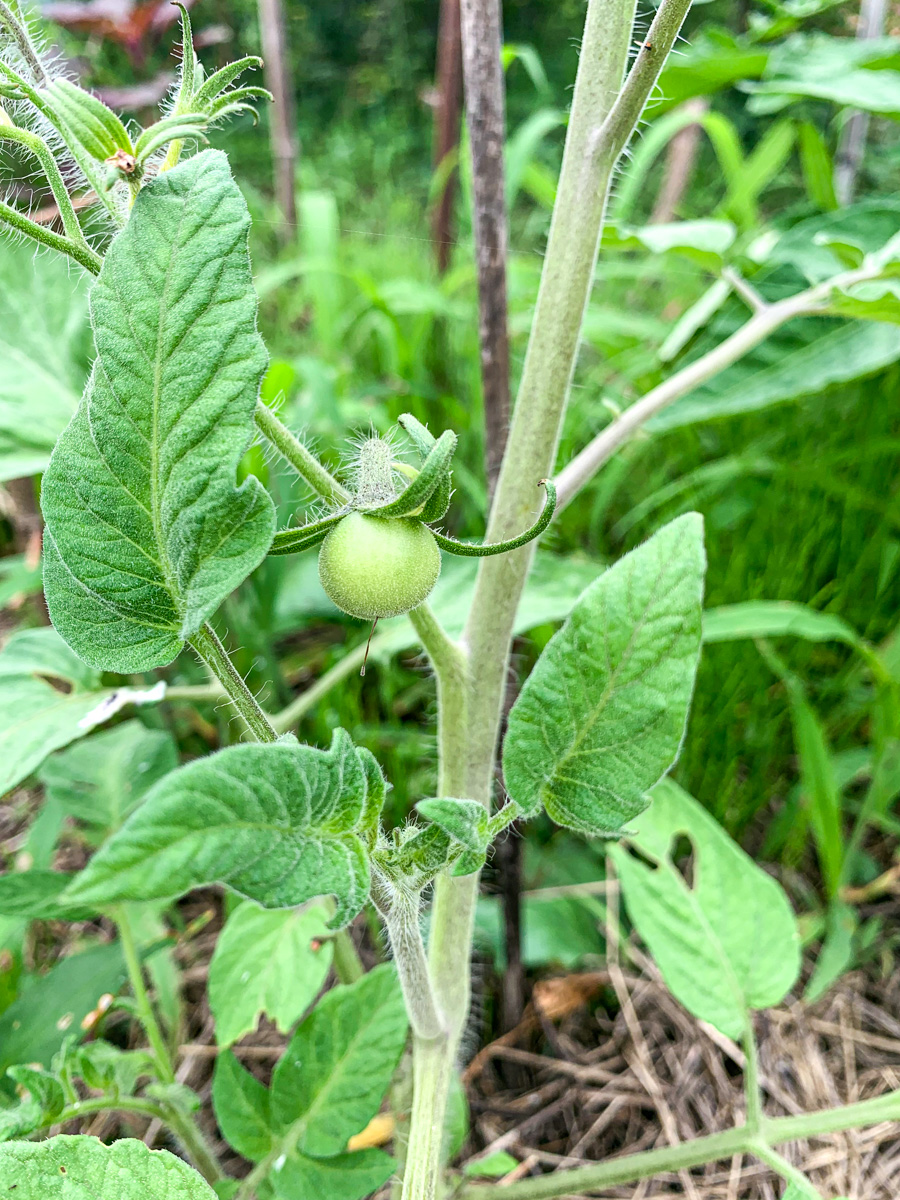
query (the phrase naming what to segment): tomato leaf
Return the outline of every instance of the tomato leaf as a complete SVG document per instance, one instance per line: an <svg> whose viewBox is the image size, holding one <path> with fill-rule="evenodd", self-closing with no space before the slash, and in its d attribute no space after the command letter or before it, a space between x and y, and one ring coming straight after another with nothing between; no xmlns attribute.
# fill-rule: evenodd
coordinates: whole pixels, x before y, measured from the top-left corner
<svg viewBox="0 0 900 1200"><path fill-rule="evenodd" d="M747 1011L779 1004L796 980L800 967L800 943L793 911L782 888L751 860L699 803L670 780L663 780L653 791L651 808L636 818L625 840L643 856L637 859L622 844L610 847L629 916L655 959L671 992L698 1018L709 1022L728 1036L738 1038L743 1032ZM674 865L671 847L680 836L688 836L694 847L693 887Z"/></svg>
<svg viewBox="0 0 900 1200"><path fill-rule="evenodd" d="M164 684L154 689L102 687L100 674L80 660L51 627L17 631L11 635L0 656L0 796L30 775L50 753L84 736L128 703L155 703L164 695Z"/></svg>
<svg viewBox="0 0 900 1200"><path fill-rule="evenodd" d="M214 1200L215 1194L201 1176L183 1161L167 1151L152 1151L136 1139L122 1139L109 1146L92 1137L76 1136L59 1136L40 1143L14 1142L0 1146L0 1190L5 1195L15 1189L16 1200L77 1200L89 1196L93 1200L180 1200Z"/></svg>
<svg viewBox="0 0 900 1200"><path fill-rule="evenodd" d="M325 1158L314 1158L295 1152L291 1153L271 1176L277 1196L282 1200L307 1200L311 1197L325 1197L329 1200L361 1200L374 1194L393 1175L396 1165L395 1160L381 1150L369 1148Z"/></svg>
<svg viewBox="0 0 900 1200"><path fill-rule="evenodd" d="M217 1122L227 1142L249 1161L258 1162L267 1156L273 1145L270 1110L270 1091L244 1068L229 1050L217 1056L213 1082L213 1103Z"/></svg>
<svg viewBox="0 0 900 1200"><path fill-rule="evenodd" d="M282 1138L289 1131L289 1143L305 1155L328 1156L343 1153L350 1138L362 1130L379 1109L406 1041L407 1017L401 991L393 965L385 964L371 971L354 984L331 989L299 1027L272 1076L272 1119Z"/></svg>
<svg viewBox="0 0 900 1200"><path fill-rule="evenodd" d="M118 829L154 783L178 765L177 746L168 731L149 729L137 720L130 720L93 736L51 757L42 767L38 777L45 786L47 799L59 803L65 813L88 825L104 831Z"/></svg>
<svg viewBox="0 0 900 1200"><path fill-rule="evenodd" d="M596 835L612 835L646 806L645 794L675 762L682 739L700 651L702 585L705 562L700 515L688 514L667 525L642 546L627 555L586 589L560 631L550 640L511 711L503 754L504 776L509 795L531 816L543 805L558 824Z"/></svg>
<svg viewBox="0 0 900 1200"><path fill-rule="evenodd" d="M228 1046L256 1028L261 1013L271 1018L282 1032L286 1033L312 1003L325 981L332 962L333 944L327 937L328 913L319 905L303 910L266 910L249 902L239 906L230 916L218 939L209 970L209 1003L215 1019L216 1037L220 1046Z"/></svg>
<svg viewBox="0 0 900 1200"><path fill-rule="evenodd" d="M274 534L274 505L253 475L235 487L236 467L252 437L254 410L267 357L255 325L257 305L247 251L249 213L222 153L206 150L153 180L140 192L128 224L109 249L89 299L98 357L83 400L53 453L41 490L45 520L45 590L53 623L79 656L95 667L123 672L143 671L169 663L224 599L263 559Z"/></svg>
<svg viewBox="0 0 900 1200"><path fill-rule="evenodd" d="M346 731L336 729L330 750L323 751L289 741L262 745L236 745L167 774L150 792L118 833L109 839L67 890L65 900L106 906L126 900L174 899L193 888L217 881L268 908L291 908L330 892L338 900L333 926L345 925L363 906L370 890L367 842L383 803L384 781L372 756L354 747Z"/></svg>

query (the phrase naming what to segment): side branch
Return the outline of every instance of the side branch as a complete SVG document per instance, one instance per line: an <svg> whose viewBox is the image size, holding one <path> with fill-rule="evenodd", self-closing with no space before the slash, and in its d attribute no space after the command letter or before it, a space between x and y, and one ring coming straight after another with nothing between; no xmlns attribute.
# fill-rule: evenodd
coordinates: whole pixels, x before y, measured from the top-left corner
<svg viewBox="0 0 900 1200"><path fill-rule="evenodd" d="M554 1200L558 1197L578 1195L636 1182L663 1173L700 1166L739 1154L757 1155L762 1147L765 1158L772 1160L768 1152L774 1145L877 1124L900 1118L900 1091L894 1091L872 1099L823 1111L764 1121L761 1135L754 1136L748 1127L740 1127L675 1145L614 1159L592 1166L562 1171L512 1184L504 1190L504 1200ZM458 1200L486 1200L488 1185L468 1185L457 1193Z"/></svg>
<svg viewBox="0 0 900 1200"><path fill-rule="evenodd" d="M99 274L102 259L87 246L83 246L38 224L5 202L0 201L0 221L4 222L18 232L49 248L67 255L72 258L93 275Z"/></svg>
<svg viewBox="0 0 900 1200"><path fill-rule="evenodd" d="M637 56L622 88L599 133L596 150L603 157L610 156L614 163L625 148L638 122L686 17L691 0L662 0L644 42L640 45Z"/></svg>
<svg viewBox="0 0 900 1200"><path fill-rule="evenodd" d="M833 291L878 278L879 270L861 268L835 277L793 296L758 309L754 315L730 337L650 391L598 434L557 476L558 511L566 506L620 447L651 418L670 404L740 359L782 325L796 317L821 312Z"/></svg>

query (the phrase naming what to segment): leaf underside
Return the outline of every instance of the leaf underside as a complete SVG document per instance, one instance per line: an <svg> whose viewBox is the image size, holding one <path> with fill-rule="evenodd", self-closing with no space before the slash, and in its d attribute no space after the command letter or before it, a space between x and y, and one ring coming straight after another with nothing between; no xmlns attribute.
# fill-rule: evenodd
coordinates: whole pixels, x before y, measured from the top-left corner
<svg viewBox="0 0 900 1200"><path fill-rule="evenodd" d="M701 516L689 513L667 525L642 546L627 555L585 590L561 630L551 639L511 711L503 753L504 777L510 796L531 816L543 805L557 824L595 835L614 835L646 806L646 793L674 763L682 741L700 650L702 589L705 563Z"/></svg>
<svg viewBox="0 0 900 1200"><path fill-rule="evenodd" d="M253 413L267 356L256 328L256 302L247 249L249 214L223 154L207 150L152 181L138 195L129 223L110 248L89 300L98 356L84 398L53 453L41 490L45 521L45 590L54 626L85 661L101 669L129 672L164 666L265 555L274 533L274 509L266 491L253 475L235 487L236 467L253 434Z"/></svg>
<svg viewBox="0 0 900 1200"><path fill-rule="evenodd" d="M128 900L173 899L196 887L218 882L268 908L290 908L330 892L338 904L331 926L340 928L359 912L368 897L370 876L365 841L380 812L384 785L378 766L367 751L355 749L346 731L336 730L330 750L324 751L286 741L272 744L233 746L168 774L146 796L142 805L99 851L66 892L64 900L106 906Z"/></svg>
<svg viewBox="0 0 900 1200"><path fill-rule="evenodd" d="M644 858L633 857L622 844L611 848L629 915L653 955L671 992L697 1017L710 1022L729 1037L741 1037L748 1009L770 1007L780 1002L796 980L801 963L796 921L784 891L732 840L705 809L671 780L664 780L654 789L651 807L637 818L626 839ZM686 834L694 848L692 887L672 862L672 846Z"/></svg>

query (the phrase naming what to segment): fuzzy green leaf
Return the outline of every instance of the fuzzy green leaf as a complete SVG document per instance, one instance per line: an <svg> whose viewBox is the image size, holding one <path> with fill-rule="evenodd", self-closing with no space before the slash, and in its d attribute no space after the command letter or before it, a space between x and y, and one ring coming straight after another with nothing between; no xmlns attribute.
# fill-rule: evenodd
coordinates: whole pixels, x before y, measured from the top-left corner
<svg viewBox="0 0 900 1200"><path fill-rule="evenodd" d="M487 847L487 830L489 815L483 806L474 801L438 798L418 802L416 810L429 821L438 826L454 840L469 850L483 853Z"/></svg>
<svg viewBox="0 0 900 1200"><path fill-rule="evenodd" d="M215 1194L201 1176L183 1161L167 1151L151 1151L141 1141L124 1138L108 1146L91 1136L59 1136L40 1143L16 1142L0 1147L0 1195L14 1194L18 1200L152 1200L214 1200Z"/></svg>
<svg viewBox="0 0 900 1200"><path fill-rule="evenodd" d="M783 889L745 854L698 802L668 779L654 788L651 807L637 818L626 839L643 857L639 860L620 844L611 848L629 916L654 957L670 990L696 1017L710 1022L729 1037L741 1037L747 1010L779 1004L799 975L800 947L795 918ZM689 838L694 848L693 887L671 861L672 846L681 835Z"/></svg>
<svg viewBox="0 0 900 1200"><path fill-rule="evenodd" d="M0 1142L28 1135L53 1121L64 1108L65 1099L61 1083L55 1075L34 1067L18 1066L7 1069L7 1075L20 1089L18 1103L10 1109L0 1110Z"/></svg>
<svg viewBox="0 0 900 1200"><path fill-rule="evenodd" d="M149 729L137 720L130 720L93 736L48 759L39 773L47 798L57 802L67 814L88 825L111 831L119 828L132 810L137 807L149 788L178 765L177 746L168 731Z"/></svg>
<svg viewBox="0 0 900 1200"><path fill-rule="evenodd" d="M509 795L531 816L543 805L558 824L596 835L614 835L646 806L646 793L672 765L680 749L699 656L704 558L701 516L691 513L672 522L606 572L584 591L561 630L551 639L511 711L503 754L504 776Z"/></svg>
<svg viewBox="0 0 900 1200"><path fill-rule="evenodd" d="M333 926L345 925L363 906L369 891L368 857L364 839L383 799L383 781L377 764L365 750L357 750L344 730L336 730L328 752L286 741L272 744L234 746L171 772L148 793L142 805L99 851L66 892L66 899L106 906L126 900L173 899L195 887L219 882L268 908L289 908L330 892L338 900Z"/></svg>
<svg viewBox="0 0 900 1200"><path fill-rule="evenodd" d="M128 224L110 248L89 299L98 357L80 408L57 445L43 483L42 500L46 522L45 585L51 617L65 640L92 666L122 672L144 671L170 662L223 600L263 560L274 533L274 509L262 485L252 475L236 488L235 469L253 434L253 414L267 357L255 325L257 305L247 251L249 214L222 153L208 150L151 181L139 194Z"/></svg>
<svg viewBox="0 0 900 1200"><path fill-rule="evenodd" d="M265 910L250 902L239 906L231 915L218 939L209 972L209 1003L215 1019L217 1040L220 1046L228 1046L255 1029L262 1013L271 1018L282 1032L286 1033L312 1003L324 983L331 965L333 946L327 938L328 913L319 905L303 910Z"/></svg>
<svg viewBox="0 0 900 1200"><path fill-rule="evenodd" d="M226 1051L217 1057L214 1075L212 1096L216 1118L223 1135L230 1145L250 1161L257 1162L266 1157L273 1145L270 1110L270 1095L268 1089L243 1067L231 1051Z"/></svg>
<svg viewBox="0 0 900 1200"><path fill-rule="evenodd" d="M27 871L8 873L0 876L0 916L13 917L22 917L29 920L73 920L88 919L96 914L96 910L69 905L59 899L61 894L73 878L73 874L44 869L32 869Z"/></svg>
<svg viewBox="0 0 900 1200"><path fill-rule="evenodd" d="M362 1200L373 1195L393 1175L396 1165L395 1160L381 1150L370 1148L323 1158L314 1158L295 1152L287 1156L271 1177L277 1196L282 1200L309 1200L313 1197L321 1197L330 1200Z"/></svg>
<svg viewBox="0 0 900 1200"><path fill-rule="evenodd" d="M5 241L0 262L0 435L0 482L45 471L53 447L77 407L90 361L85 278L74 275L63 255L34 255L33 249Z"/></svg>
<svg viewBox="0 0 900 1200"><path fill-rule="evenodd" d="M272 1121L282 1135L290 1131L290 1143L305 1155L334 1156L345 1150L349 1138L360 1132L379 1109L406 1041L407 1017L401 991L393 965L385 964L367 974L354 984L330 990L300 1026L272 1075Z"/></svg>

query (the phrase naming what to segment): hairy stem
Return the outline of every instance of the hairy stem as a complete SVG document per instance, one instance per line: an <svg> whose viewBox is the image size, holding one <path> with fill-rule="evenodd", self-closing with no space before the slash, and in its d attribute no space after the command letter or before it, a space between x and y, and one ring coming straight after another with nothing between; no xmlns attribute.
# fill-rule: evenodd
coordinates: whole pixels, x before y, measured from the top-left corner
<svg viewBox="0 0 900 1200"><path fill-rule="evenodd" d="M452 1076L454 1053L445 1035L431 1040L413 1036L413 1099L402 1189L402 1200L433 1200L438 1194L438 1181L440 1176L446 1101Z"/></svg>
<svg viewBox="0 0 900 1200"><path fill-rule="evenodd" d="M232 662L221 642L210 625L205 623L189 640L190 645L216 676L253 737L260 742L275 742L279 735Z"/></svg>
<svg viewBox="0 0 900 1200"><path fill-rule="evenodd" d="M0 28L5 28L16 45L22 59L31 71L35 79L41 84L46 84L49 78L26 23L17 10L13 9L5 0L0 0Z"/></svg>
<svg viewBox="0 0 900 1200"><path fill-rule="evenodd" d="M820 312L832 291L877 278L880 270L873 268L861 268L834 277L795 295L759 308L748 321L720 344L655 387L597 435L556 477L559 510L565 507L619 448L654 415L713 376L740 359L782 325L794 318Z"/></svg>
<svg viewBox="0 0 900 1200"><path fill-rule="evenodd" d="M429 970L419 924L421 898L419 893L408 894L399 889L392 889L376 876L373 885L373 900L385 923L403 992L411 1027L416 1038L425 1041L440 1039L444 1032L443 1022L431 984Z"/></svg>
<svg viewBox="0 0 900 1200"><path fill-rule="evenodd" d="M634 17L634 0L590 0L587 15L556 201L533 322L506 451L486 534L486 542L507 541L530 523L535 485L552 472L586 304L590 293L613 162L612 157L596 155L596 138L618 95L626 64ZM468 779L463 796L488 801L505 689L514 616L533 556L533 545L482 563L464 638L478 667L478 686L471 697ZM686 9L688 0L663 0L663 5L675 2Z"/></svg>
<svg viewBox="0 0 900 1200"><path fill-rule="evenodd" d="M441 1171L442 1139L450 1082L470 1000L470 958L477 876L452 877L445 871L435 883L428 961L430 987L440 1006L442 1032L436 1038L413 1036L414 1096L410 1122L402 1191L402 1200L434 1200ZM469 670L466 652L449 638L426 604L408 614L434 669L437 681L439 764L438 795L465 797L467 717Z"/></svg>
<svg viewBox="0 0 900 1200"><path fill-rule="evenodd" d="M96 262L97 272L102 260L90 248L84 237L75 209L66 187L58 165L47 143L37 135L13 125L0 125L0 140L10 141L22 146L37 158L45 175L58 209L66 237Z"/></svg>
<svg viewBox="0 0 900 1200"><path fill-rule="evenodd" d="M131 923L125 905L116 909L115 920L138 1016L150 1044L160 1078L165 1083L175 1082L175 1074L171 1056L157 1019L144 981L143 972Z"/></svg>
<svg viewBox="0 0 900 1200"><path fill-rule="evenodd" d="M225 1177L214 1151L198 1127L191 1118L174 1107L165 1106L162 1119L169 1127L201 1175L212 1185Z"/></svg>
<svg viewBox="0 0 900 1200"><path fill-rule="evenodd" d="M106 1112L136 1113L163 1122L167 1121L168 1111L159 1103L139 1097L127 1097L111 1098L106 1096L77 1101L67 1107L53 1119L52 1125L61 1125L88 1116Z"/></svg>
<svg viewBox="0 0 900 1200"><path fill-rule="evenodd" d="M558 1197L584 1194L633 1183L660 1174L686 1169L729 1158L736 1154L759 1155L760 1148L862 1127L900 1118L900 1091L894 1091L873 1099L832 1109L795 1116L764 1120L760 1135L753 1135L746 1126L642 1153L625 1156L587 1167L564 1171L514 1183L504 1189L504 1200L554 1200ZM458 1200L487 1200L488 1185L467 1185L456 1194Z"/></svg>
<svg viewBox="0 0 900 1200"><path fill-rule="evenodd" d="M284 458L321 497L340 505L346 504L351 495L339 482L280 420L264 402L259 400L256 407L255 418L257 426Z"/></svg>
<svg viewBox="0 0 900 1200"><path fill-rule="evenodd" d="M529 524L535 485L552 470L584 312L592 280L613 160L595 155L596 135L616 100L625 68L634 17L634 0L590 0L559 185L532 330L507 448L497 485L486 541L508 541ZM496 743L501 717L514 616L532 558L533 545L483 561L460 654L469 655L461 670L440 661L441 642L432 650L430 629L418 629L437 674L439 707L440 795L466 797L490 806ZM448 1036L431 1042L415 1040L416 1092L410 1132L403 1200L432 1200L440 1167L440 1140L434 1131L443 1126L449 1079L470 1003L469 965L478 876L455 878L445 873L436 880L429 951L432 982L447 1022ZM675 5L683 16L690 0L662 0L663 7Z"/></svg>
<svg viewBox="0 0 900 1200"><path fill-rule="evenodd" d="M88 247L75 242L38 224L5 202L0 201L0 219L18 232L48 247L72 258L93 275L98 275L102 261L98 255Z"/></svg>

